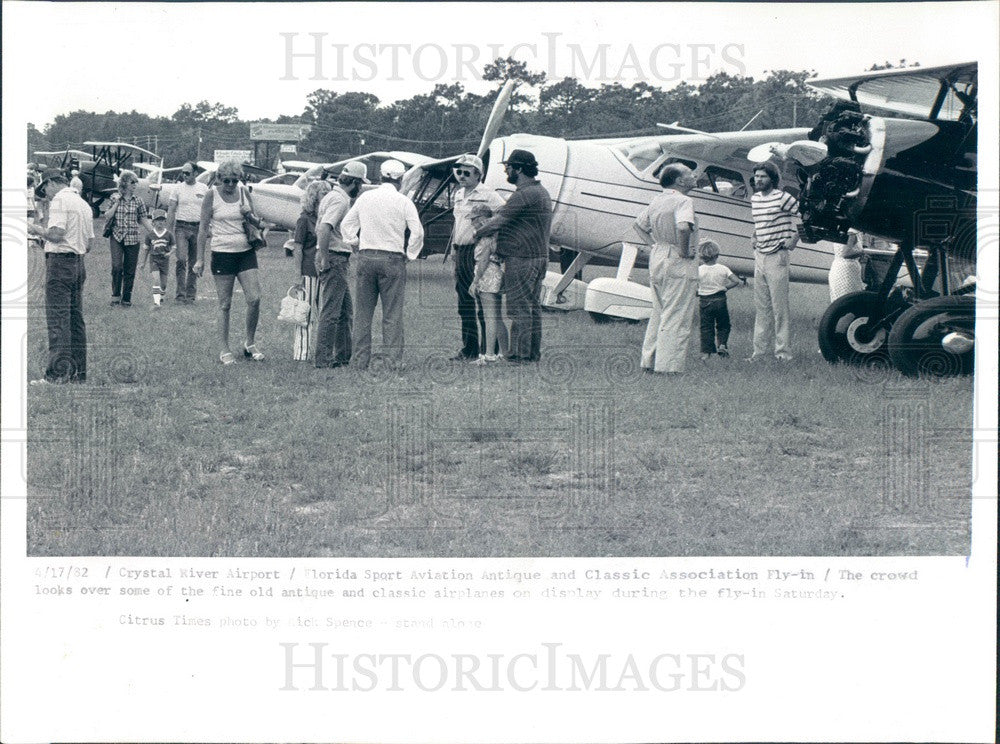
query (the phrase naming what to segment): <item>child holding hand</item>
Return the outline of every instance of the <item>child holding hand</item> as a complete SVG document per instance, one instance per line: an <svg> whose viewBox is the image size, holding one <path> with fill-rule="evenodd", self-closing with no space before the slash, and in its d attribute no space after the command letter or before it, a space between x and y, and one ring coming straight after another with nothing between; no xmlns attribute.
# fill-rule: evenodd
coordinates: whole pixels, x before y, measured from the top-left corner
<svg viewBox="0 0 1000 744"><path fill-rule="evenodd" d="M698 289L700 316L700 330L701 360L707 360L711 354L717 353L721 357L729 357L727 345L731 327L726 297L727 290L739 285L741 280L726 266L717 262L720 250L718 244L710 240L705 240L699 244L699 255L700 259Z"/></svg>

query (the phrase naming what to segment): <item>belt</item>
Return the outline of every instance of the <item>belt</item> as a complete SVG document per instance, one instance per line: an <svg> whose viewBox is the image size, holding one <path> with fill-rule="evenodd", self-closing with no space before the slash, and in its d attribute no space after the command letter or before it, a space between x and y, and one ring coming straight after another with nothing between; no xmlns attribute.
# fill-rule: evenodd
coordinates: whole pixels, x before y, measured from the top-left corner
<svg viewBox="0 0 1000 744"><path fill-rule="evenodd" d="M201 222L197 221L193 221L181 220L175 220L176 224L189 225L199 226Z"/></svg>
<svg viewBox="0 0 1000 744"><path fill-rule="evenodd" d="M475 242L470 244L454 244L453 247L454 250L465 249L475 249Z"/></svg>
<svg viewBox="0 0 1000 744"><path fill-rule="evenodd" d="M350 251L330 250L329 253L335 255L339 255L349 257L354 254Z"/></svg>
<svg viewBox="0 0 1000 744"><path fill-rule="evenodd" d="M45 254L46 258L53 257L64 257L83 258L83 254L78 253L69 251L46 251Z"/></svg>
<svg viewBox="0 0 1000 744"><path fill-rule="evenodd" d="M387 249L376 249L368 248L366 249L360 249L358 253L377 253L389 255L398 255L405 258L406 254L402 251Z"/></svg>
<svg viewBox="0 0 1000 744"><path fill-rule="evenodd" d="M722 290L710 294L704 295L698 295L700 299L707 300L707 299L724 298L726 297L726 290Z"/></svg>

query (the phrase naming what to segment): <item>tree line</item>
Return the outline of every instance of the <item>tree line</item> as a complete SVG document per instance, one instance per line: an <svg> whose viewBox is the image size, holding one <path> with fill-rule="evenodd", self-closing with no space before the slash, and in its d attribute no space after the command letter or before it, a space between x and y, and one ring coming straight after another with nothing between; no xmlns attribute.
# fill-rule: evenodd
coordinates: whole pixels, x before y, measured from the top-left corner
<svg viewBox="0 0 1000 744"><path fill-rule="evenodd" d="M521 82L500 133L526 132L567 138L622 137L659 133L658 121L711 132L755 129L813 126L829 101L806 86L814 71L773 70L759 79L719 72L698 85L683 83L667 90L639 81L627 87L617 82L589 88L573 77L549 82L544 73L529 71L523 63L507 58L485 65L483 78L497 83L496 89L482 95L466 90L461 83L436 84L430 92L387 104L369 92L337 92L320 88L308 95L303 112L266 121L273 123L301 123L313 125L310 133L299 145L297 158L329 162L376 150L409 150L437 158L476 148L499 87L510 77ZM101 113L78 111L60 115L41 131L29 123L28 158L36 151L77 148L86 140L130 142L159 153L168 167L193 159L211 159L214 149L253 149L249 121L240 120L237 108L203 101L184 105L169 117L156 117L134 111Z"/></svg>

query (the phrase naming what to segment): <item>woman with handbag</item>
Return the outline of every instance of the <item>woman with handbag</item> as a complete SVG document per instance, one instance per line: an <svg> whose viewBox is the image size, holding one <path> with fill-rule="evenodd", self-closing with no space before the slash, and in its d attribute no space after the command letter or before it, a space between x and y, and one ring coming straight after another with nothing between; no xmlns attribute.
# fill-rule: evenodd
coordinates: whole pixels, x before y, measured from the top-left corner
<svg viewBox="0 0 1000 744"><path fill-rule="evenodd" d="M215 176L216 183L203 198L197 243L197 259L192 270L199 276L203 274L205 249L210 237L211 250L210 269L214 278L219 302L218 328L220 347L220 362L224 365L234 364L235 358L229 347L230 311L235 280L239 280L247 304L246 317L246 335L242 350L244 357L263 362L264 356L255 343L261 296L256 253L253 244L259 244L261 221L254 213L251 199L242 184L242 168L238 162L227 162L220 165Z"/></svg>
<svg viewBox="0 0 1000 744"><path fill-rule="evenodd" d="M140 225L149 233L154 232L145 203L134 194L139 179L134 172L126 169L119 173L118 192L111 197L112 205L106 214L106 224L104 235L109 238L112 262L112 306L130 307L141 242Z"/></svg>
<svg viewBox="0 0 1000 744"><path fill-rule="evenodd" d="M293 342L293 361L307 361L313 357L317 323L319 315L320 284L315 265L317 240L316 229L319 204L332 187L327 180L315 180L308 184L302 198L302 210L297 221L293 241L293 250L294 262L300 276L299 286L302 290L297 294L310 305L310 311L306 323L295 327Z"/></svg>
<svg viewBox="0 0 1000 744"><path fill-rule="evenodd" d="M863 235L853 228L848 231L848 244L834 244L833 257L828 275L831 303L843 295L864 290L863 269L860 260L864 253Z"/></svg>
<svg viewBox="0 0 1000 744"><path fill-rule="evenodd" d="M484 317L484 348L487 353L480 355L476 363L482 365L503 360L509 346L509 333L502 316L502 289L504 270L503 264L496 252L497 242L495 234L478 239L474 251L475 265L473 282L469 289L470 295L478 297L481 303ZM470 214L473 226L478 230L494 213L483 203L473 208Z"/></svg>

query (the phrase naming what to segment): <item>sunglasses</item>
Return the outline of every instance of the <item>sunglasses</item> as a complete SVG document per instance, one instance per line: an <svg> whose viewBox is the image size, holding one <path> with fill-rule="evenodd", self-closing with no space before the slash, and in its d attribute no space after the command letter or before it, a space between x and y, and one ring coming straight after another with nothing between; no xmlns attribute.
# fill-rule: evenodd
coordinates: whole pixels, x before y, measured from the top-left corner
<svg viewBox="0 0 1000 744"><path fill-rule="evenodd" d="M456 176L463 177L472 177L472 171L468 169L464 169L456 168L454 171Z"/></svg>
<svg viewBox="0 0 1000 744"><path fill-rule="evenodd" d="M231 185L239 183L239 179L231 179L223 178L225 179L220 179L222 183L227 185Z"/></svg>

